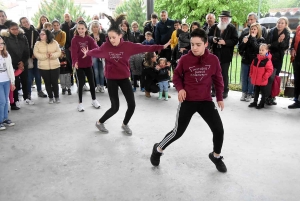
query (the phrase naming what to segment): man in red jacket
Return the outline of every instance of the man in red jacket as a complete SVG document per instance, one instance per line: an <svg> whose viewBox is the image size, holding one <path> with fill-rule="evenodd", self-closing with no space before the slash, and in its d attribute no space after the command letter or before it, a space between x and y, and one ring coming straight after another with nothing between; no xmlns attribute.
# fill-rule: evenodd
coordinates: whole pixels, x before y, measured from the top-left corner
<svg viewBox="0 0 300 201"><path fill-rule="evenodd" d="M223 94L224 87L220 64L217 56L210 54L206 48L208 44L207 33L202 29L195 29L191 34L191 50L185 56L181 57L173 76L173 81L178 92L179 104L175 128L169 132L161 142L154 144L153 151L150 160L153 166L158 166L160 162L160 158L164 149L173 142L182 136L189 124L190 120L194 113L198 112L211 129L213 133L213 152L209 153L209 157L216 167L220 172L225 172L228 170L222 160L224 158L220 155L222 147L224 132L222 122L216 107L211 97L210 90L211 82L215 84L217 103L219 108L223 111L224 106L222 92Z"/></svg>

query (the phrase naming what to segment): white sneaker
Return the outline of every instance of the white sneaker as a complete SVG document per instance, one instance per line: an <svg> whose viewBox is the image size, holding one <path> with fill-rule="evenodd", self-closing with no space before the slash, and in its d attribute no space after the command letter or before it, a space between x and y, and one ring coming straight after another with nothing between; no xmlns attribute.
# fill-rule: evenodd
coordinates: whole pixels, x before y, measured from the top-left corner
<svg viewBox="0 0 300 201"><path fill-rule="evenodd" d="M49 104L53 104L54 103L54 99L53 98L49 98Z"/></svg>
<svg viewBox="0 0 300 201"><path fill-rule="evenodd" d="M33 105L35 104L34 101L30 100L31 99L26 99L25 102L26 104Z"/></svg>
<svg viewBox="0 0 300 201"><path fill-rule="evenodd" d="M83 91L89 91L91 89L86 85L83 86Z"/></svg>
<svg viewBox="0 0 300 201"><path fill-rule="evenodd" d="M20 96L23 96L23 93L21 88L18 92L19 97Z"/></svg>
<svg viewBox="0 0 300 201"><path fill-rule="evenodd" d="M20 102L18 100L17 102L16 100L15 105L20 108L21 106Z"/></svg>
<svg viewBox="0 0 300 201"><path fill-rule="evenodd" d="M100 92L103 93L105 92L104 86L100 86Z"/></svg>
<svg viewBox="0 0 300 201"><path fill-rule="evenodd" d="M248 94L245 99L246 102L250 102L252 97L252 95L250 94Z"/></svg>
<svg viewBox="0 0 300 201"><path fill-rule="evenodd" d="M101 105L100 104L96 99L92 101L92 105L97 109L99 109Z"/></svg>
<svg viewBox="0 0 300 201"><path fill-rule="evenodd" d="M80 102L77 108L79 112L83 112L84 110L83 104L81 103Z"/></svg>
<svg viewBox="0 0 300 201"><path fill-rule="evenodd" d="M100 91L100 86L97 86L95 90L96 93L99 93Z"/></svg>
<svg viewBox="0 0 300 201"><path fill-rule="evenodd" d="M242 98L241 96L240 101L246 101L246 98L247 94L246 93L242 93Z"/></svg>

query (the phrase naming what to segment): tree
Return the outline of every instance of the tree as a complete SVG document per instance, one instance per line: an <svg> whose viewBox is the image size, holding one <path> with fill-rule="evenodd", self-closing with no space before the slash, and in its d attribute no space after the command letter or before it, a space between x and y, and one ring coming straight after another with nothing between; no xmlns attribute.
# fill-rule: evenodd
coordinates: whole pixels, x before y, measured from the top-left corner
<svg viewBox="0 0 300 201"><path fill-rule="evenodd" d="M32 19L32 20L36 26L37 25L40 17L42 15L46 15L50 21L56 19L61 22L63 22L64 18L63 14L67 12L71 15L72 19L76 19L80 16L82 16L88 23L91 19L90 16L86 16L85 11L82 11L80 5L74 5L74 1L72 0L50 0L52 1L43 0L37 13L35 13L33 18Z"/></svg>
<svg viewBox="0 0 300 201"><path fill-rule="evenodd" d="M170 18L175 19L186 19L186 22L190 23L193 21L199 21L203 24L205 21L205 16L209 13L214 13L216 16L222 12L220 11L227 10L231 11L232 21L241 24L245 23L248 13L253 12L257 13L258 9L259 0L253 1L255 0L194 0L156 0L154 7L158 14L162 10L167 10ZM260 13L266 13L269 8L269 0L261 0L262 4L261 3Z"/></svg>
<svg viewBox="0 0 300 201"><path fill-rule="evenodd" d="M4 2L1 0L0 1L0 9L3 10L5 9Z"/></svg>
<svg viewBox="0 0 300 201"><path fill-rule="evenodd" d="M136 21L138 23L140 28L143 27L143 24L146 20L146 7L144 3L144 0L124 0L120 5L116 7L115 11L115 15L120 15L118 14L125 13L127 16L127 20L130 25L133 21Z"/></svg>
<svg viewBox="0 0 300 201"><path fill-rule="evenodd" d="M270 6L270 8L294 8L294 7L296 8L300 6L300 1L298 0L269 0Z"/></svg>

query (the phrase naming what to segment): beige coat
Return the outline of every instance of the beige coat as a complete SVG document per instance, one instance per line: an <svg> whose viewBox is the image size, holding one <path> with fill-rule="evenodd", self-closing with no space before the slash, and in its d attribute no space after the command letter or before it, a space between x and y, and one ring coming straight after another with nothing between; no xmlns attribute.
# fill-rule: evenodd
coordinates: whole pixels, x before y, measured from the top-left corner
<svg viewBox="0 0 300 201"><path fill-rule="evenodd" d="M58 58L60 57L61 53L61 51L57 42L58 41L52 40L54 41L48 44L44 41L37 41L35 44L33 52L34 56L38 59L38 68L44 70L48 70L55 69L60 67L60 63ZM47 53L51 53L52 55L49 59L47 56Z"/></svg>

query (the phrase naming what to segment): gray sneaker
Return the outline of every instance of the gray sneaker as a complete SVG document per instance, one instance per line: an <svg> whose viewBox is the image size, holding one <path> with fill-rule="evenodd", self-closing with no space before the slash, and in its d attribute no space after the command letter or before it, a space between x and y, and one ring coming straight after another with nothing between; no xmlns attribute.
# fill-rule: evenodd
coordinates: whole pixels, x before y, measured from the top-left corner
<svg viewBox="0 0 300 201"><path fill-rule="evenodd" d="M132 130L130 129L128 125L126 125L122 124L122 128L127 134L131 135L132 134Z"/></svg>
<svg viewBox="0 0 300 201"><path fill-rule="evenodd" d="M53 98L49 98L49 104L53 104L54 102Z"/></svg>
<svg viewBox="0 0 300 201"><path fill-rule="evenodd" d="M107 132L105 133L109 132L105 127L103 123L99 123L98 120L95 125L99 130L99 131L103 132Z"/></svg>
<svg viewBox="0 0 300 201"><path fill-rule="evenodd" d="M60 103L60 99L59 98L55 98L55 102L58 103Z"/></svg>

